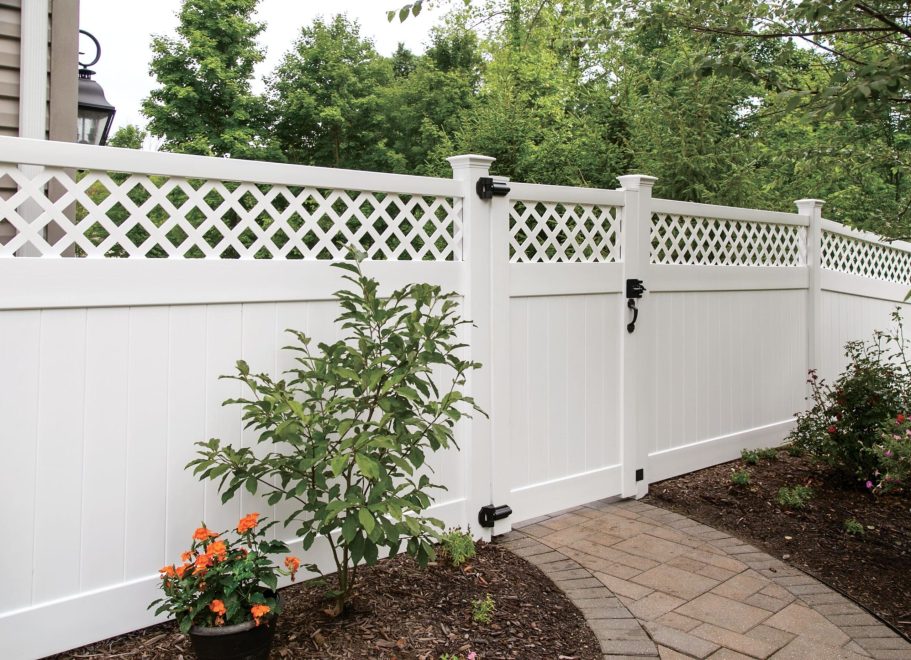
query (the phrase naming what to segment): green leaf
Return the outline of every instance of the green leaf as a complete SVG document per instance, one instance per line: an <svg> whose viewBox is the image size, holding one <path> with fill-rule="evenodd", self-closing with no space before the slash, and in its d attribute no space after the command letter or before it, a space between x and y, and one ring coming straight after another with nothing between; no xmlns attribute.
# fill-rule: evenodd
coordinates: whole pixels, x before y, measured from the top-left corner
<svg viewBox="0 0 911 660"><path fill-rule="evenodd" d="M355 461L361 473L368 478L375 480L380 478L381 472L381 467L380 463L371 457L365 454L359 453L355 455Z"/></svg>
<svg viewBox="0 0 911 660"><path fill-rule="evenodd" d="M334 477L341 475L348 463L349 457L347 454L339 454L332 459L330 463L331 472Z"/></svg>
<svg viewBox="0 0 911 660"><path fill-rule="evenodd" d="M366 532L370 534L376 526L376 522L374 518L366 508L361 508L358 513L358 519Z"/></svg>

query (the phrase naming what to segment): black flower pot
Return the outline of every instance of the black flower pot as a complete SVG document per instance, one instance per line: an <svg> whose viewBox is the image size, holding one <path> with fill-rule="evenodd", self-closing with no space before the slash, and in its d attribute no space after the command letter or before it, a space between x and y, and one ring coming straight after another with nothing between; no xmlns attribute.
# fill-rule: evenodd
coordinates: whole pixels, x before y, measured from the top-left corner
<svg viewBox="0 0 911 660"><path fill-rule="evenodd" d="M277 623L277 616L271 612L262 618L259 627L252 620L240 624L219 627L193 626L189 632L192 647L198 660L268 660Z"/></svg>

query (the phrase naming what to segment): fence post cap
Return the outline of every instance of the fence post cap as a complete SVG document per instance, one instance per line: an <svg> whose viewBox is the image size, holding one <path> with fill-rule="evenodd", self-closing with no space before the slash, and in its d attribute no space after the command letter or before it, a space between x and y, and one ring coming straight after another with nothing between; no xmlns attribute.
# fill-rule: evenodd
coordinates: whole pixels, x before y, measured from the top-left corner
<svg viewBox="0 0 911 660"><path fill-rule="evenodd" d="M811 198L796 200L795 203L800 214L810 214L815 209L821 209L825 203L824 200Z"/></svg>
<svg viewBox="0 0 911 660"><path fill-rule="evenodd" d="M446 159L454 170L468 168L488 168L497 159L493 157L475 154L463 154L450 157Z"/></svg>
<svg viewBox="0 0 911 660"><path fill-rule="evenodd" d="M651 189L657 180L657 177L641 174L630 174L617 177L623 190L632 191L637 191L643 189Z"/></svg>

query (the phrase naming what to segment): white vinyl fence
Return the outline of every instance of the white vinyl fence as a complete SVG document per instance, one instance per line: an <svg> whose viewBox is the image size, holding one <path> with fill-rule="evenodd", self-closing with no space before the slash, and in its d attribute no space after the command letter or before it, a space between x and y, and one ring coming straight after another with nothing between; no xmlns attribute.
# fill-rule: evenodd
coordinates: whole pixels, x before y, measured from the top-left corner
<svg viewBox="0 0 911 660"><path fill-rule="evenodd" d="M224 529L250 510L281 518L284 509L244 494L223 507L212 483L200 483L182 468L194 455L194 442L212 437L248 445L255 437L242 429L238 410L220 404L239 393L237 382L217 379L243 357L256 370L277 374L290 366L285 328L299 328L321 341L337 338L331 294L342 285L337 269L329 267L353 246L369 254L365 269L387 290L421 280L460 292L463 314L476 324L464 336L472 358L485 366L471 378L470 391L489 415L460 425L460 449L433 457L436 480L449 488L437 496L433 514L486 538L520 521L603 497L640 497L654 481L733 458L744 448L780 444L803 405L809 367L831 377L843 365L842 344L888 326L890 313L911 285L911 245L887 243L821 218L821 202L803 199L792 214L651 199L652 177L623 176L618 191L507 183L509 194L481 200L475 189L493 160L482 156L452 157L453 179L425 178L132 151L0 137L0 230L0 295L0 502L9 529L1 557L0 658L42 656L151 624L145 605L157 596L158 568L175 560L200 521ZM478 527L478 510L488 504L509 505L514 513L491 530ZM626 290L630 278L645 283L634 331ZM316 547L306 558L328 567L324 548Z"/></svg>

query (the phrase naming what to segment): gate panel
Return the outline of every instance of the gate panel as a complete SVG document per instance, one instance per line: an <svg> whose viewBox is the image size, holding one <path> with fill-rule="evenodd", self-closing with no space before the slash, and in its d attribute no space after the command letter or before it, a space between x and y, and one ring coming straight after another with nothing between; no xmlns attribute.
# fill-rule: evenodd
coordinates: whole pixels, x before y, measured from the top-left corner
<svg viewBox="0 0 911 660"><path fill-rule="evenodd" d="M510 428L509 502L514 512L511 519L514 523L558 510L620 493L619 326L616 317L621 302L619 294L517 297L510 300Z"/></svg>
<svg viewBox="0 0 911 660"><path fill-rule="evenodd" d="M503 401L509 405L506 459L492 477L508 481L505 497L514 512L508 521L513 524L555 511L621 493L621 366L624 305L619 243L621 192L514 184L509 210L507 295L502 296L508 307L508 388Z"/></svg>

